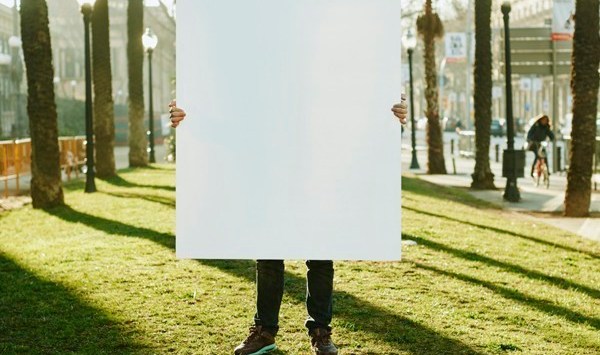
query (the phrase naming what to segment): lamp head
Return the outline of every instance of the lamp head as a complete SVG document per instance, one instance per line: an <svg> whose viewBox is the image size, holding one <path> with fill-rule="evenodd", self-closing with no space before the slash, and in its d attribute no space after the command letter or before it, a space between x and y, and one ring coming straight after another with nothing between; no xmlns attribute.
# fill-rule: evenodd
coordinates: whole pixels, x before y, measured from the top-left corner
<svg viewBox="0 0 600 355"><path fill-rule="evenodd" d="M504 15L507 15L511 10L511 5L509 1L504 1L501 6L501 10Z"/></svg>
<svg viewBox="0 0 600 355"><path fill-rule="evenodd" d="M155 49L157 45L158 41L158 39L156 35L151 32L150 28L146 28L145 32L142 36L142 43L145 51L151 51Z"/></svg>
<svg viewBox="0 0 600 355"><path fill-rule="evenodd" d="M407 50L411 51L415 48L417 43L417 39L416 36L414 36L411 29L408 29L403 42Z"/></svg>
<svg viewBox="0 0 600 355"><path fill-rule="evenodd" d="M87 15L91 14L95 1L96 0L78 0L79 3L81 8L81 12L85 15Z"/></svg>

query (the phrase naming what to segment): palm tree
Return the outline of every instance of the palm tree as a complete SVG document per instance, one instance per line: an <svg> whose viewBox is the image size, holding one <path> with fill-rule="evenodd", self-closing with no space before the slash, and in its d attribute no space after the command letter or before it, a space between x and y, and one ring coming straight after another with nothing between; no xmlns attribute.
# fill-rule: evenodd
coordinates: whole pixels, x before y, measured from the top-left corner
<svg viewBox="0 0 600 355"><path fill-rule="evenodd" d="M424 8L424 13L417 18L417 30L423 39L424 45L424 56L426 79L426 88L425 95L427 103L426 115L427 119L428 168L427 166L427 174L446 174L446 170L444 158L442 131L439 118L437 77L435 57L435 40L442 37L444 32L442 23L438 15L432 11L432 0L426 0Z"/></svg>
<svg viewBox="0 0 600 355"><path fill-rule="evenodd" d="M491 16L492 0L479 0L475 2L475 51L474 80L475 138L476 147L475 166L472 176L472 182L471 187L475 189L495 189L494 182L494 176L490 169L489 154L490 138L492 94L492 63L491 40Z"/></svg>
<svg viewBox="0 0 600 355"><path fill-rule="evenodd" d="M32 147L31 160L31 168L32 172L31 189L33 208L46 208L63 204L64 200L61 180L60 157L58 139L57 116L54 92L51 41L49 29L48 10L46 0L21 0L21 32L28 87L28 112Z"/></svg>
<svg viewBox="0 0 600 355"><path fill-rule="evenodd" d="M93 74L94 94L94 124L96 156L96 172L99 178L107 178L115 175L116 170L115 166L114 145L115 138L114 105L112 97L112 81L110 55L109 34L109 17L108 0L97 0L94 5L92 17Z"/></svg>
<svg viewBox="0 0 600 355"><path fill-rule="evenodd" d="M588 215L590 206L592 165L595 148L596 122L599 82L599 75L598 71L600 55L599 19L599 8L600 4L598 0L576 0L575 18L576 16L573 44L571 79L571 87L573 98L572 111L573 115L571 140L570 163L567 178L567 188L565 200L565 215L573 217Z"/></svg>
<svg viewBox="0 0 600 355"><path fill-rule="evenodd" d="M128 41L127 45L129 86L129 163L131 167L148 166L147 144L146 129L144 123L143 69L144 52L141 39L143 32L143 18L144 4L143 0L129 0L127 14Z"/></svg>

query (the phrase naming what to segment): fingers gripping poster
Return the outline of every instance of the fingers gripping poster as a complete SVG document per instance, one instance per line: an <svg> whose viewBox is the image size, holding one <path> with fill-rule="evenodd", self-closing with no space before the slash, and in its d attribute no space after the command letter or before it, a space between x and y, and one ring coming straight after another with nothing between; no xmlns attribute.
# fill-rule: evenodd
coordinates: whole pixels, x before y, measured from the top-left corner
<svg viewBox="0 0 600 355"><path fill-rule="evenodd" d="M401 100L401 59L400 0L182 0L177 3L177 105L188 113L177 129L177 171L176 248L178 257L204 259L290 259L399 260L401 251L401 127L390 108Z"/></svg>

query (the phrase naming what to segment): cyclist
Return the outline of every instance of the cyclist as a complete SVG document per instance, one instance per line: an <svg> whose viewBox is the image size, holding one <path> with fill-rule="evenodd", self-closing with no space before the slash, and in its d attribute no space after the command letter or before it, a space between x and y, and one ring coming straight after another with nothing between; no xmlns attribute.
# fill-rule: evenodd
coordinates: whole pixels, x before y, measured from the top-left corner
<svg viewBox="0 0 600 355"><path fill-rule="evenodd" d="M542 142L549 138L554 141L555 137L550 125L550 121L547 115L542 114L538 116L535 122L531 127L527 133L528 149L534 152L534 159L533 163L531 167L531 176L533 177L535 167L538 160L538 154L539 148Z"/></svg>

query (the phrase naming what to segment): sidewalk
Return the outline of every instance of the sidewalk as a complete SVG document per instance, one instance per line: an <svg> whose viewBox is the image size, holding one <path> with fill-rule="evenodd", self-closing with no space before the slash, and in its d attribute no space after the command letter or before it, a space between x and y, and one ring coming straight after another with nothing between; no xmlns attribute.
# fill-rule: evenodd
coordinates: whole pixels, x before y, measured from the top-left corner
<svg viewBox="0 0 600 355"><path fill-rule="evenodd" d="M445 138L446 144L445 158L448 175L426 175L427 155L426 148L422 145L417 146L417 155L421 169L415 170L409 170L411 157L410 150L410 140L408 134L403 141L403 152L402 157L403 171L409 171L419 176L423 180L439 185L464 188L474 197L493 203L511 211L520 212L529 217L592 240L600 241L600 218L570 218L561 216L566 188L566 173L555 173L550 176L550 188L536 187L531 178L518 178L518 185L521 195L521 201L516 203L507 202L502 197L506 183L506 179L502 177L502 164L494 162L492 154L490 154L492 172L494 173L497 190L487 191L470 190L471 174L474 170L475 160L450 154L449 143L448 134ZM600 212L600 192L592 190L591 212ZM525 171L527 172L532 161L532 155L528 152ZM453 157L456 165L456 174L453 174Z"/></svg>

